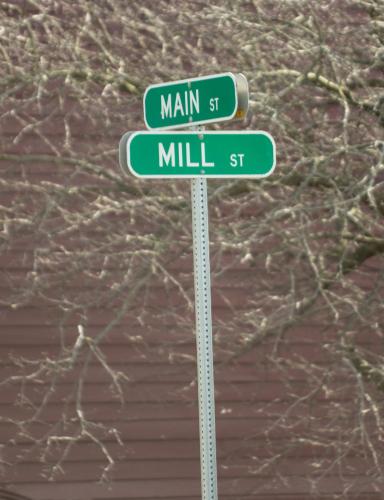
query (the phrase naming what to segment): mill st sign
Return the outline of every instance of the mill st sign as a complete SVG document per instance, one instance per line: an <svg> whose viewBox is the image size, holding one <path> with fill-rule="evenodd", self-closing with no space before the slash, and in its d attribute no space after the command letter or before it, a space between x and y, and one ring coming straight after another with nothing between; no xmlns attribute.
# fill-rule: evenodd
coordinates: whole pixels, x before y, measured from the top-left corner
<svg viewBox="0 0 384 500"><path fill-rule="evenodd" d="M251 177L265 177L273 171L275 164L275 144L273 138L265 131L184 131L182 132L137 132L125 135L120 154L122 167L125 173L146 178L183 178L206 177L214 178Z"/></svg>
<svg viewBox="0 0 384 500"><path fill-rule="evenodd" d="M144 93L144 119L148 129L155 129L176 128L222 121L236 118L240 119L244 118L248 103L248 90L247 81L242 74L225 73L149 86Z"/></svg>

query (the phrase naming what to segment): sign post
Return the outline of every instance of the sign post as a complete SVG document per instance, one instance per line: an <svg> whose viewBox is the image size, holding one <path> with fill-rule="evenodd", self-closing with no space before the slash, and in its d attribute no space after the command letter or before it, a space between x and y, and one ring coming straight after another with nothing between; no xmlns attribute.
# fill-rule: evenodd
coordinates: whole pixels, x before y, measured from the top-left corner
<svg viewBox="0 0 384 500"><path fill-rule="evenodd" d="M207 182L205 178L191 179L192 217L193 237L194 273L196 330L197 362L198 386L199 416L200 456L202 500L217 500L217 474L216 451L215 412L212 332L211 303L210 267L209 252L208 214L207 189Z"/></svg>
<svg viewBox="0 0 384 500"><path fill-rule="evenodd" d="M201 475L202 500L217 500L217 476L212 326L208 220L207 178L261 178L271 174L275 166L275 144L273 138L265 131L212 131L196 130L197 125L245 117L248 105L248 83L242 74L225 73L201 78L196 78L147 87L144 97L144 116L147 129L164 129L195 126L193 130L179 132L149 131L124 134L119 144L119 162L124 174L153 179L191 178L192 217L197 358Z"/></svg>

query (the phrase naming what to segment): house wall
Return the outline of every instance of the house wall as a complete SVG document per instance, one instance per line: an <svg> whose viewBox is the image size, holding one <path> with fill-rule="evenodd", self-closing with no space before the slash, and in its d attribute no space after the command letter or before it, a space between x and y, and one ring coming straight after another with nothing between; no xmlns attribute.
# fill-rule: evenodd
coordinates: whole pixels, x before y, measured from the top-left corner
<svg viewBox="0 0 384 500"><path fill-rule="evenodd" d="M111 378L100 363L94 358L87 369L82 404L86 417L106 427L96 432L98 442L83 438L73 445L61 465L63 447L54 442L46 455L36 443L50 429L59 434L72 432L70 416L76 417L76 398L66 405L65 401L76 387L82 365L58 377L54 389L37 421L25 430L10 423L14 418L28 420L35 412L49 389L49 383L7 384L1 391L2 482L10 489L37 499L156 499L169 498L194 500L200 498L199 456L194 326L193 312L186 307L175 288L159 281L137 296L135 302L99 346L111 368L127 376L122 386L122 402L111 386ZM274 336L243 350L235 330L227 328L234 310L248 312L247 296L256 296L259 280L268 280L268 273L245 263L234 263L222 274L223 256L218 264L214 255L212 262L213 276L213 318L215 346L215 383L219 492L222 499L310 499L312 484L316 483L317 498L330 498L341 494L352 482L359 499L378 499L377 484L367 480L366 471L371 461L354 446L350 449L342 471L323 472L333 467L340 446L348 440L348 425L354 418L354 401L356 390L345 373L337 371L338 357L329 348L329 341L335 334L335 327L310 316L299 326L288 328L278 341ZM64 348L73 346L77 339L80 316L73 315L62 324L62 310L35 298L17 309L1 306L1 377L23 374L15 360L54 359ZM2 253L1 266L4 278L0 286L1 296L6 297L19 278L32 269L34 245L30 240L24 247L17 244ZM90 309L85 327L87 337L94 338L116 313L115 306ZM333 394L327 394L319 382L316 393L300 360L331 374ZM187 276L187 290L192 298L192 256L190 251L169 266L174 276ZM382 260L376 257L365 264L366 283L376 276L382 265ZM108 475L110 482L100 483L100 478L108 463L103 446L116 462ZM80 277L69 285L86 293L86 278ZM331 422L339 418L345 422L345 434ZM176 307L183 322L174 321L172 314ZM147 305L144 323L140 318L144 299ZM3 172L11 174L11 165L3 162ZM237 326L242 332L254 329L245 324ZM66 421L52 427L62 416L65 407ZM361 344L372 348L372 343L362 337ZM50 480L55 460L60 466ZM241 350L234 358L230 354L237 346ZM224 262L232 262L229 254Z"/></svg>
<svg viewBox="0 0 384 500"><path fill-rule="evenodd" d="M200 488L196 363L193 303L192 259L188 180L165 185L124 179L121 186L117 184L117 145L123 132L143 127L141 96L126 95L120 102L100 98L100 87L89 85L105 108L98 108L90 96L69 96L61 79L54 80L42 104L15 99L19 115L1 115L0 198L4 216L0 245L0 380L8 380L0 386L0 481L7 489L37 500L199 500ZM278 235L255 242L246 257L233 247L225 248L216 228L230 227L235 219L246 232L247 226L259 222L268 209L268 198L255 191L243 202L239 186L232 187L226 200L212 196L210 207L217 442L219 497L224 500L328 500L336 498L380 500L384 489L380 470L381 457L369 451L380 449L382 432L361 393L364 383L379 401L381 391L351 370L351 359L341 349L344 334L365 352L382 353L381 314L368 309L367 316L377 314L377 329L351 317L347 302L339 308L344 314L335 320L320 297L299 321L290 302L292 266L301 268L297 288L305 290L310 269L298 256L287 255L267 268L257 256L278 244ZM158 243L173 235L177 247L161 260L170 277L157 268L140 287L140 271L131 282L125 278L127 258L119 259L125 243L108 246L111 227L117 235L155 235ZM382 299L382 256L376 254L350 273L347 284L357 288L368 304ZM140 202L136 213L111 211L103 225L88 224L97 211L95 201L100 193L119 203ZM173 202L161 205L163 214L145 212L145 202L158 191ZM71 224L49 202L54 199L67 215L81 208L87 223ZM94 253L90 263L85 256L76 267L69 250L79 253L93 245ZM79 392L81 388L81 411L89 425L90 433L79 438ZM76 158L87 159L102 167L100 176L90 174ZM80 324L86 338L80 357L72 359L79 338ZM273 327L264 330L257 312L268 311ZM93 344L107 326L108 330L87 363ZM86 192L72 198L71 188L83 187ZM210 193L225 185L215 181L209 183ZM112 284L126 283L114 297ZM114 180L99 180L103 172L112 173ZM25 220L14 221L16 213L25 215ZM335 287L334 291L341 297L348 293ZM284 220L274 232L285 231ZM120 373L117 386L111 373ZM307 185L309 198L315 190ZM63 187L62 199L57 187Z"/></svg>

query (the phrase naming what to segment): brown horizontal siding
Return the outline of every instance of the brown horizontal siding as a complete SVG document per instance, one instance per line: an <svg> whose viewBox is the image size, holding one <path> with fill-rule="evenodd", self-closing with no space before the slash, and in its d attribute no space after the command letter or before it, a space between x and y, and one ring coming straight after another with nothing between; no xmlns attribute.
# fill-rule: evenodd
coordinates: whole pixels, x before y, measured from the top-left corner
<svg viewBox="0 0 384 500"><path fill-rule="evenodd" d="M309 417L312 426L316 426L324 418L331 416L340 423L347 423L355 417L353 403L344 400L334 401L325 400L321 402L317 400L315 405L312 401L293 405L291 400L282 401L278 400L265 402L257 400L250 400L250 394L243 393L244 399L240 401L216 399L216 417L219 422L236 419L248 419L249 423L253 419L269 419L272 425L280 421L280 427L293 425L301 419ZM87 418L96 420L100 423L118 423L124 421L136 421L149 422L167 420L174 420L197 419L197 401L184 401L180 400L171 402L161 401L134 402L136 404L125 404L111 400L96 403L90 402L83 402L82 407L84 413ZM35 415L36 409L26 403L15 407L5 403L0 403L0 413L3 419L3 423L17 417L27 422ZM39 415L39 421L52 424L63 416L64 409L61 402L51 402ZM65 406L65 415L70 416L76 416L76 407L74 402ZM113 414L114 419L110 420Z"/></svg>
<svg viewBox="0 0 384 500"><path fill-rule="evenodd" d="M45 351L57 350L59 341L67 348L71 348L75 343L78 336L78 324L83 325L85 334L91 339L96 339L105 325L93 323L93 315L86 319L80 317L77 323L71 319L62 326L57 320L46 324L38 324L39 308L17 309L3 308L3 319L8 318L8 324L3 324L0 350L4 356L9 350L22 351L31 348L32 355ZM130 350L151 349L157 349L160 354L162 345L164 352L176 346L180 351L185 345L187 355L195 340L193 316L190 312L180 325L162 320L156 325L155 318L149 318L143 327L131 314L126 314L117 326L113 326L101 343L106 349L121 348L127 349L128 357ZM264 340L264 344L255 345L253 349L254 361L258 360L259 354L264 355L275 348L275 354L290 358L293 353L297 353L317 347L319 359L316 355L313 360L320 361L321 352L328 349L329 343L335 340L335 330L330 327L323 328L308 324L304 327L298 327L288 331L284 337L278 342ZM244 343L243 334L257 335L257 328L250 325L237 326L235 330L227 324L214 324L214 338L218 351L231 346L235 349ZM378 340L379 334L367 328L360 334L356 334L356 341L368 347L375 344ZM36 324L27 325L28 314L32 310L36 315ZM246 353L239 360L247 361ZM115 358L111 361L118 363L120 358ZM55 310L51 307L52 317Z"/></svg>
<svg viewBox="0 0 384 500"><path fill-rule="evenodd" d="M178 324L170 319L163 318L161 323L152 318L148 318L144 326L138 323L137 318L133 318L129 325L118 325L112 327L103 343L104 347L111 344L124 346L128 349L133 346L145 348L162 344L166 348L178 343L195 344L195 329L193 312L189 312L189 316L184 318L183 324ZM77 324L61 325L60 332L54 322L44 325L41 320L34 325L26 322L19 314L20 309L3 308L9 319L8 324L3 318L1 328L0 359L8 353L10 349L37 346L42 350L57 346L59 341L68 347L74 344L78 336ZM293 352L298 353L307 345L317 344L319 352L325 350L337 340L335 327L331 324L327 325L320 325L313 322L308 322L289 329L283 338L277 343L265 340L262 345L256 345L252 351L256 361L258 353L265 354L266 350L274 345L278 354L289 357ZM221 343L225 344L230 342L233 347L237 347L241 333L257 334L256 328L250 325L238 326L236 331L226 330L227 325L216 322L217 311L214 311L213 322L214 340L219 350ZM380 331L374 330L367 326L355 325L353 332L354 342L358 345L364 346L368 349L375 346L380 340ZM92 317L86 321L86 335L92 338L97 336L104 325L92 325ZM226 318L224 308L220 313L220 318ZM40 318L39 309L33 309ZM127 314L128 319L133 316ZM315 357L314 361L321 361Z"/></svg>
<svg viewBox="0 0 384 500"><path fill-rule="evenodd" d="M313 462L317 460L323 460L329 463L335 456L335 448L341 444L335 441L334 446L324 446L312 440L297 444L287 438L283 439L267 440L265 436L253 437L239 436L235 438L222 439L218 440L217 453L219 462L223 464L229 461L234 463L239 458L248 457L250 465L256 467L259 460L269 460L275 456L299 460ZM197 438L189 439L187 435L183 439L167 441L163 439L156 441L148 441L137 439L133 439L121 446L113 436L108 436L102 441L117 461L124 459L143 460L154 459L158 460L189 459L195 459L199 457L199 444ZM84 440L75 443L71 449L69 461L83 461L104 460L105 458L99 446L93 442ZM6 455L10 459L20 463L32 463L39 464L34 455L35 451L32 443L21 443L8 449ZM368 460L364 452L357 444L355 449L347 448L344 453L346 458ZM60 459L62 450L53 447L50 451L49 458L50 462L54 463Z"/></svg>
<svg viewBox="0 0 384 500"><path fill-rule="evenodd" d="M156 326L153 320L144 326L122 320L118 326L113 326L102 343L103 348L125 348L129 354L130 350L158 350L159 355L162 351L161 360L173 348L177 348L175 355L169 358L169 363L182 361L176 354L181 355L185 345L185 357L184 362L188 362L188 355L192 355L190 350L195 343L195 335L192 313L189 323L185 317L182 325L178 326L171 322ZM10 352L30 350L32 356L40 352L53 352L59 349L59 343L69 349L74 345L78 336L77 324L83 324L86 335L91 338L96 338L105 325L89 324L89 320L63 326L60 333L56 323L28 325L25 321L25 316L19 317L17 311L12 311L12 324L2 325L0 352L0 358L5 362ZM260 362L260 357L273 352L275 357L286 358L303 355L311 350L313 355L312 360L317 363L332 363L331 351L338 346L335 330L331 326L321 327L309 324L290 329L279 342L265 341L262 345L258 344L250 349L254 358L250 359L247 353L238 358L235 362ZM249 324L234 331L229 325L213 324L214 340L218 356L222 350L239 347L244 343L243 334L257 335L257 330ZM380 339L380 331L356 326L356 330L350 332L356 345L369 349L375 349ZM117 364L124 362L118 357L110 361ZM268 364L267 358L261 364ZM190 360L196 359L194 354Z"/></svg>
<svg viewBox="0 0 384 500"><path fill-rule="evenodd" d="M287 415L281 419L253 416L249 418L235 417L222 418L219 414L216 419L217 423L217 439L235 439L239 434L239 428L242 434L251 437L260 436L267 436L271 439L284 439L289 434L291 439L297 436L307 440L313 431L313 425L317 422L301 417ZM139 436L142 441L156 441L164 439L174 440L185 439L197 439L198 427L196 423L197 414L195 418L159 419L154 417L150 420L140 419L130 420L128 408L126 419L113 419L102 422L107 429L116 427L122 439L125 443L131 439L136 440ZM76 436L79 431L78 423L65 422L61 425L54 427L55 422L42 421L38 422L27 423L28 435L23 435L23 429L19 430L17 425L9 423L3 423L0 430L0 436L3 443L15 435L20 442L27 442L34 438L40 438L45 435L47 428L51 424L54 431L63 434L67 433L72 436ZM322 435L324 439L329 438L336 438L342 432L325 426L317 433ZM365 419L366 428L375 427L375 418ZM351 418L339 419L339 423L347 426L355 421Z"/></svg>
<svg viewBox="0 0 384 500"><path fill-rule="evenodd" d="M276 274L269 272L263 267L255 267L248 262L242 262L240 256L230 251L217 253L213 252L211 256L211 271L214 276L219 271L222 281L229 277L228 283L252 282L255 286L260 278L271 278ZM26 233L22 233L23 238L12 240L11 249L4 245L0 254L0 268L3 271L11 270L22 276L22 271L30 271L35 259L35 254L37 242L35 233L30 230L30 239L26 238ZM108 257L108 265L104 267L105 252L92 251L92 261L87 261L87 269L99 270L105 267L110 272L124 268L125 264L120 255L125 255L127 249L124 241L121 241L120 253L116 249L116 253L111 253ZM355 271L349 274L358 277L369 278L371 286L381 274L383 268L384 256L378 255L369 258ZM192 250L189 246L183 250L183 255L172 255L166 266L167 270L178 273L193 271L193 261ZM145 236L147 228L150 233L154 228L146 221L139 221L134 225L125 219L124 224L125 234L135 234L140 229L140 234ZM274 288L282 284L282 278L287 276L279 274L279 280L267 281L263 283L263 287ZM49 253L52 262L64 258L63 252L50 248ZM77 257L81 260L83 250L74 248L70 258ZM38 255L45 247L38 245ZM67 248L71 249L69 241Z"/></svg>
<svg viewBox="0 0 384 500"><path fill-rule="evenodd" d="M78 139L80 142L86 139L95 141L95 148L101 142L107 142L116 144L120 138L119 132L120 128L119 117L117 116L112 128L110 129L103 127L102 134L99 127L96 127L91 118L85 113L78 113L76 110L73 114L69 109L67 113L57 111L49 115L47 107L47 112L41 118L37 115L34 117L28 117L28 123L29 127L21 137L19 144L20 150L23 146L23 140L26 136L35 137L37 142L43 142L40 133L51 140L56 137L65 138L65 117L70 125L71 131L71 137ZM25 125L18 118L7 115L6 132L8 137L17 137ZM136 110L140 109L136 101ZM50 105L54 106L54 102ZM84 131L86 131L86 138L84 132Z"/></svg>
<svg viewBox="0 0 384 500"><path fill-rule="evenodd" d="M183 360L181 356L179 360L169 361L163 359L148 361L146 359L119 363L112 360L109 364L111 369L126 376L128 380L122 380L122 384L155 382L160 383L173 383L177 380L183 386L196 380L196 366L191 356ZM257 360L253 362L242 362L238 361L236 365L223 364L215 367L215 376L218 382L236 385L243 383L256 383L261 381L276 382L282 382L287 372L269 365L267 360ZM14 351L5 352L0 369L1 380L11 376L21 377L33 373L34 369L20 368L9 360L9 353ZM86 378L94 384L107 384L111 382L111 375L101 368L99 362L93 360L88 366L85 374ZM82 369L80 364L59 377L59 382L72 383L77 381ZM308 380L306 372L298 368L288 369L289 381L299 382ZM342 372L335 375L332 380L341 384L350 380L346 373ZM332 363L327 363L323 368L330 368ZM149 352L151 348L147 346L143 353ZM33 381L25 381L27 385L33 385ZM123 345L121 349L127 349ZM13 385L17 384L16 380Z"/></svg>
<svg viewBox="0 0 384 500"><path fill-rule="evenodd" d="M187 491L189 495L199 496L200 492L200 480L184 478L182 479L174 479L154 480L148 479L141 481L114 481L113 485L100 485L99 483L75 482L64 484L53 484L42 489L40 485L27 485L24 491L23 487L18 488L21 493L26 492L31 496L36 496L42 500L51 500L53 496L75 500L80 500L86 496L90 498L110 498L115 496L122 499L145 498L151 497L180 499L180 492ZM260 495L271 495L284 489L286 495L307 495L313 485L309 478L297 477L287 480L276 478L260 478L232 479L224 479L220 481L219 493L220 497L233 496ZM324 479L319 479L317 486L320 494L342 494L344 488L348 486L350 478L343 479L338 476L331 476ZM368 476L354 476L354 489L356 493L362 494L366 493L377 494L377 485Z"/></svg>
<svg viewBox="0 0 384 500"><path fill-rule="evenodd" d="M306 461L299 457L279 460L277 465L273 464L268 467L253 460L254 464L246 457L236 457L235 461L224 459L218 461L218 474L219 480L231 478L246 478L257 472L258 478L267 478L271 480L278 474L284 475L288 481L297 476L306 477L310 475L314 482L321 477L328 468L334 466L334 459L322 457L318 460ZM153 458L149 457L145 460L137 461L133 457L128 460L118 460L110 474L111 479L118 481L126 480L131 481L148 478L155 479L199 479L200 471L199 456L192 460L178 458L174 460ZM70 477L72 481L97 481L107 464L106 460L89 459L86 463L74 460L68 463L65 469L65 474L53 473L48 464L43 467L35 463L23 463L18 465L16 470L10 472L7 479L11 481L18 480L19 484L27 483L32 484L41 483L42 479L47 478L52 474L57 484L66 483L66 476ZM347 467L338 469L339 474L347 478L365 469L369 477L369 463L363 457L349 459Z"/></svg>
<svg viewBox="0 0 384 500"><path fill-rule="evenodd" d="M145 336L143 340L134 344L124 343L109 344L104 342L100 345L107 360L117 364L126 363L156 363L160 362L167 363L180 360L190 361L196 359L196 350L194 341L189 341L169 342L168 345L159 343L145 345ZM283 344L279 346L285 359L310 359L312 363L331 364L328 350L317 343L308 341L294 344ZM1 359L8 360L13 356L24 356L28 359L43 359L48 356L56 359L59 354L65 354L58 345L45 345L39 346L34 344L30 345L26 342L24 346L16 345L3 347L0 352ZM258 345L258 346L244 353L236 362L243 363L252 363L262 362L262 357L271 356L273 352L276 356L274 343ZM217 363L225 362L228 356L228 346L224 344L224 350L218 345L214 355ZM69 344L67 348L72 348L74 344ZM373 348L375 344L366 344Z"/></svg>
<svg viewBox="0 0 384 500"><path fill-rule="evenodd" d="M212 290L212 306L214 310L222 308L231 307L241 310L248 302L250 295L249 290L243 287L227 287L216 288L215 286ZM154 307L161 308L171 307L178 308L186 305L186 299L179 293L167 292L166 287L153 286L146 297L146 301ZM62 283L54 289L49 291L49 301L59 301L63 294L70 297L79 295L80 291L83 295L95 289L90 282L87 289L87 285L76 288L72 284L66 288L65 283ZM12 294L9 289L0 287L0 301L4 301L11 300L13 295L17 301L18 293ZM119 306L123 299L119 297L108 304L108 309ZM28 308L39 307L39 298L28 302ZM100 294L112 294L109 287L108 289L106 285L98 290ZM187 293L192 304L193 300L191 292L192 288L188 286ZM23 314L23 306L17 309L18 314ZM17 277L14 284L17 286ZM0 308L0 317L3 312Z"/></svg>
<svg viewBox="0 0 384 500"><path fill-rule="evenodd" d="M217 382L215 386L216 395L219 399L233 401L241 401L247 393L249 400L268 401L276 399L283 400L290 400L293 393L297 397L308 395L308 384L304 381L290 381L288 386L283 382L261 380L249 383L245 382L240 385ZM144 382L140 383L124 384L123 389L124 400L130 403L150 401L156 402L167 401L176 401L180 399L189 399L195 397L196 387L185 386L182 382L164 383ZM111 398L111 382L107 384L94 384L88 381L84 388L83 401L97 403ZM37 404L49 388L49 384L32 384L24 389L25 396L33 402ZM71 395L76 387L74 383L69 384L61 383L58 378L58 383L54 393L49 400L55 402L62 401ZM340 387L338 395L333 399L321 392L315 400L348 400L356 392L351 388ZM2 402L13 403L17 398L16 391L20 386L2 388Z"/></svg>

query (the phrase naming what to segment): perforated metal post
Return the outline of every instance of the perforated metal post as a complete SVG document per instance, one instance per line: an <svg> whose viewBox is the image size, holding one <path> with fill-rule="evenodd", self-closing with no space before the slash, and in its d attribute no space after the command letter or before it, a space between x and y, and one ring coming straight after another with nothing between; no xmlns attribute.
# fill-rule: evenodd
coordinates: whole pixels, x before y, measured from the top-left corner
<svg viewBox="0 0 384 500"><path fill-rule="evenodd" d="M216 451L215 412L212 335L211 300L208 220L207 185L206 178L191 179L193 238L195 302L198 385L199 415L201 478L202 500L217 500L217 474Z"/></svg>

